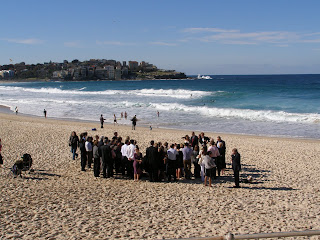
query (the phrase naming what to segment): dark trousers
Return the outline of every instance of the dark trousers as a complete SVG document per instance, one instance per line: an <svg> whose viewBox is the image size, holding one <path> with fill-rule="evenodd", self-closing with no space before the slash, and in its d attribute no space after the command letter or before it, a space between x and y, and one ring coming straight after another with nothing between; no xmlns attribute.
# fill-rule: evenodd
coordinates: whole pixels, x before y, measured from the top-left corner
<svg viewBox="0 0 320 240"><path fill-rule="evenodd" d="M113 177L113 162L114 161L110 160L106 162L103 162L103 177L106 178Z"/></svg>
<svg viewBox="0 0 320 240"><path fill-rule="evenodd" d="M121 162L121 171L122 175L125 175L126 171L126 166L128 161L127 157L122 157Z"/></svg>
<svg viewBox="0 0 320 240"><path fill-rule="evenodd" d="M176 166L176 161L178 160L168 160L167 167L167 175L169 183L171 180L171 176L173 176L174 181L176 181L176 171L177 167Z"/></svg>
<svg viewBox="0 0 320 240"><path fill-rule="evenodd" d="M103 122L101 122L101 128L103 128Z"/></svg>
<svg viewBox="0 0 320 240"><path fill-rule="evenodd" d="M121 167L121 158L115 158L115 171L116 173L120 173Z"/></svg>
<svg viewBox="0 0 320 240"><path fill-rule="evenodd" d="M200 177L201 168L199 164L195 162L194 163L194 177L196 178L200 178L201 176Z"/></svg>
<svg viewBox="0 0 320 240"><path fill-rule="evenodd" d="M82 153L81 154L81 170L85 170L86 165L87 161L87 157L86 152Z"/></svg>
<svg viewBox="0 0 320 240"><path fill-rule="evenodd" d="M94 175L95 177L99 177L100 173L100 158L94 158Z"/></svg>
<svg viewBox="0 0 320 240"><path fill-rule="evenodd" d="M216 168L215 166L213 169L212 167L213 176L212 177L213 179L217 179Z"/></svg>
<svg viewBox="0 0 320 240"><path fill-rule="evenodd" d="M93 153L92 151L88 151L87 154L87 156L88 160L87 158L88 168L91 168L92 163Z"/></svg>
<svg viewBox="0 0 320 240"><path fill-rule="evenodd" d="M234 170L235 185L235 186L239 186L240 180L240 172L238 170Z"/></svg>
<svg viewBox="0 0 320 240"><path fill-rule="evenodd" d="M126 166L127 170L127 175L129 178L133 178L134 174L133 163L135 161L131 160L127 160Z"/></svg>
<svg viewBox="0 0 320 240"><path fill-rule="evenodd" d="M159 172L158 168L150 168L149 173L149 181L153 182L157 182L159 180L158 175L158 170Z"/></svg>

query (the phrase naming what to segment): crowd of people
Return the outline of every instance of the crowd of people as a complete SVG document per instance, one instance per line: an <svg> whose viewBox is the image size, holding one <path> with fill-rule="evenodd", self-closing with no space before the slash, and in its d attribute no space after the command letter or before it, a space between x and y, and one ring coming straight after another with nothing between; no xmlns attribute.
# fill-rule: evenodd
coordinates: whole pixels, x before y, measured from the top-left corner
<svg viewBox="0 0 320 240"><path fill-rule="evenodd" d="M199 178L203 181L205 186L212 186L212 180L224 174L226 167L226 144L219 135L216 139L206 137L202 132L198 137L193 131L190 137L187 135L183 137L182 143L173 143L171 144L152 141L146 151L145 157L141 152L137 142L128 136L123 140L116 131L112 138L97 135L94 137L88 136L88 132L82 133L78 137L76 132L72 132L69 141L69 146L71 147L72 157L75 160L78 156L77 149L80 148L81 166L81 170L86 172L86 168L91 168L93 163L93 172L95 177L99 177L102 171L103 178L110 178L117 174L121 174L138 182L144 172L151 182L168 181L177 181L181 179L186 179L190 180ZM235 187L239 188L239 173L241 169L240 156L237 149L233 149L231 157L235 180ZM193 172L191 171L193 164Z"/></svg>

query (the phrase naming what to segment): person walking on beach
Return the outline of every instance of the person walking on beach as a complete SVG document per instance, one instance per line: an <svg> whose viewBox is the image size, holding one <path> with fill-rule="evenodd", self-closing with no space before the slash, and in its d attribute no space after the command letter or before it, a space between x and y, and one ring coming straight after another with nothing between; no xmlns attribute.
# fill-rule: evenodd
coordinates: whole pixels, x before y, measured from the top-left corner
<svg viewBox="0 0 320 240"><path fill-rule="evenodd" d="M126 120L127 118L127 112L125 110L125 114L124 115Z"/></svg>
<svg viewBox="0 0 320 240"><path fill-rule="evenodd" d="M136 115L131 119L132 123L132 130L135 130L137 121L138 121Z"/></svg>
<svg viewBox="0 0 320 240"><path fill-rule="evenodd" d="M44 117L47 118L47 112L45 108L43 112L44 113Z"/></svg>
<svg viewBox="0 0 320 240"><path fill-rule="evenodd" d="M94 146L93 145L93 150L94 166L94 175L95 177L99 177L100 173L100 165L101 165L99 152L98 141L99 140L95 140L93 144Z"/></svg>
<svg viewBox="0 0 320 240"><path fill-rule="evenodd" d="M116 123L117 125L117 119L115 113L114 116L114 127L115 125Z"/></svg>
<svg viewBox="0 0 320 240"><path fill-rule="evenodd" d="M79 138L74 130L71 134L70 138L69 139L69 146L71 147L71 151L73 155L73 159L74 161L77 156L78 158L78 154L76 153L79 142Z"/></svg>
<svg viewBox="0 0 320 240"><path fill-rule="evenodd" d="M101 128L103 128L104 120L107 120L103 117L102 113L100 117Z"/></svg>
<svg viewBox="0 0 320 240"><path fill-rule="evenodd" d="M212 178L214 175L214 169L216 166L214 162L212 157L212 153L210 151L206 152L205 151L201 154L205 155L203 157L203 164L205 168L205 174L204 185L207 186L207 180L209 180L209 187L211 187L212 179Z"/></svg>
<svg viewBox="0 0 320 240"><path fill-rule="evenodd" d="M235 147L232 151L232 156L231 154L232 162L232 168L234 172L235 185L234 188L240 188L240 179L241 161L241 157L236 148Z"/></svg>
<svg viewBox="0 0 320 240"><path fill-rule="evenodd" d="M18 113L18 107L16 105L15 110L16 116Z"/></svg>

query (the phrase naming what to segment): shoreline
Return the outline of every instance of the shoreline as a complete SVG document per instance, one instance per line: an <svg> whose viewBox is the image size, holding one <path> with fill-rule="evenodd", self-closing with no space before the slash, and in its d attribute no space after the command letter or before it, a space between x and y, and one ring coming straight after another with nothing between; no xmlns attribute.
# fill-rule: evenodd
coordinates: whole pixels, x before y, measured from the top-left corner
<svg viewBox="0 0 320 240"><path fill-rule="evenodd" d="M312 138L298 137L294 137L274 135L265 135L245 134L231 133L217 132L213 132L201 130L202 131L195 131L197 136L200 132L204 132L207 136L208 135L214 136L212 135L230 136L252 138L265 139L263 138L270 139L275 139L273 138L285 140L301 141L320 142L320 139ZM96 124L97 126L91 128L95 128L98 130L100 127L100 122L98 121L78 119L68 118L62 118L48 117L46 118L35 115L21 113L18 113L18 116L34 119L64 122L73 123L77 123ZM158 130L159 131L170 131L174 132L178 131L182 133L187 133L189 136L193 130L180 128L180 129L176 128L154 127L152 131ZM7 115L15 115L15 113L7 106L0 105L0 117L2 114ZM131 125L125 124L119 124L115 127L122 127L127 128L131 131ZM137 127L145 130L150 131L148 126L142 125L137 125ZM113 123L105 122L104 125L110 127L114 127ZM185 134L180 137L185 135Z"/></svg>

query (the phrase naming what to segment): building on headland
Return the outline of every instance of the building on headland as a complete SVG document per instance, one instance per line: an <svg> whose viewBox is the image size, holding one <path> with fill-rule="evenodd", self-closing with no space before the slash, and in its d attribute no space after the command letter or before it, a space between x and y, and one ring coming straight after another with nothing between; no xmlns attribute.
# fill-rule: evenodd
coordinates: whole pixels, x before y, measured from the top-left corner
<svg viewBox="0 0 320 240"><path fill-rule="evenodd" d="M121 68L116 68L115 71L115 80L121 80L121 75L122 71L121 73Z"/></svg>
<svg viewBox="0 0 320 240"><path fill-rule="evenodd" d="M115 71L114 66L110 65L108 65L104 67L107 71L108 73L108 79L110 80L114 80L115 78Z"/></svg>
<svg viewBox="0 0 320 240"><path fill-rule="evenodd" d="M100 79L108 79L108 70L103 68L98 68L96 69L95 70L95 76Z"/></svg>
<svg viewBox="0 0 320 240"><path fill-rule="evenodd" d="M0 72L0 77L4 79L6 79L13 78L14 76L14 71L12 70L3 70L1 71Z"/></svg>
<svg viewBox="0 0 320 240"><path fill-rule="evenodd" d="M24 62L13 64L0 65L0 79L63 79L67 81L74 80L94 80L101 79L105 80L136 79L158 79L165 78L176 79L186 77L184 74L175 72L176 71L169 72L166 70L158 70L156 66L147 62L143 61L139 63L136 61L121 61L102 59L92 59L84 61L79 61L77 58L71 61L65 60L61 63L49 61L44 64L39 63L37 64L27 64Z"/></svg>
<svg viewBox="0 0 320 240"><path fill-rule="evenodd" d="M130 71L137 71L139 66L139 63L136 61L129 61L129 67Z"/></svg>
<svg viewBox="0 0 320 240"><path fill-rule="evenodd" d="M66 77L69 73L69 72L65 70L60 70L62 71L54 71L53 74L52 78L56 78L61 79Z"/></svg>

